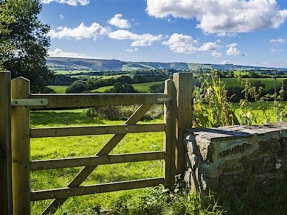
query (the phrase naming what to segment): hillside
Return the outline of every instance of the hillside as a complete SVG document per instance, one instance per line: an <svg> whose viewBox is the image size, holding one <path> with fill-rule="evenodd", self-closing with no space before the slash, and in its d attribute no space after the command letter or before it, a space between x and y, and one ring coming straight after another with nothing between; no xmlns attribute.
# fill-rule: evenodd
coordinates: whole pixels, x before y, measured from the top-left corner
<svg viewBox="0 0 287 215"><path fill-rule="evenodd" d="M79 70L102 71L128 71L140 69L172 69L180 71L185 70L195 69L203 67L208 69L212 66L217 70L252 70L256 71L263 70L270 70L275 69L281 71L287 71L287 68L271 68L251 66L247 66L228 64L201 64L195 63L173 62L135 62L123 61L112 59L113 60L101 59L88 59L56 57L47 57L47 63L48 67L53 70Z"/></svg>

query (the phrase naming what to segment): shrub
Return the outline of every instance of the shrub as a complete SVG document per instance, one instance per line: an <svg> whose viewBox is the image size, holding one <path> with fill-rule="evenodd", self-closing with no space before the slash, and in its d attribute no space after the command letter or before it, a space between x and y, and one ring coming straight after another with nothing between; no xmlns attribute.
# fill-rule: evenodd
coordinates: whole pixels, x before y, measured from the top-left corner
<svg viewBox="0 0 287 215"><path fill-rule="evenodd" d="M66 89L66 93L81 93L87 90L88 88L87 84L85 84L87 83L81 80L78 80L74 82L73 83L71 86Z"/></svg>

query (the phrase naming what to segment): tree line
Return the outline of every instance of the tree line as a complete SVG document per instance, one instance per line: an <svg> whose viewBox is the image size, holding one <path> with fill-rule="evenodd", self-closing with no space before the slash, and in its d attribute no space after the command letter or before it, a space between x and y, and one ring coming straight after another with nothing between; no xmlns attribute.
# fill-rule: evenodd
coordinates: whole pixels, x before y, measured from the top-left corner
<svg viewBox="0 0 287 215"><path fill-rule="evenodd" d="M69 93L76 93L87 92L101 87L108 86L113 86L111 90L105 91L107 92L120 93L130 93L137 92L133 87L131 84L151 82L163 81L169 78L171 74L164 72L155 72L151 71L141 74L127 75L123 75L117 78L105 78L95 79L79 80L73 81L73 83L67 88L66 92ZM55 80L55 82L58 80L57 77L61 78L61 80L70 81L72 81L72 79L65 79L64 80L63 75L57 75Z"/></svg>

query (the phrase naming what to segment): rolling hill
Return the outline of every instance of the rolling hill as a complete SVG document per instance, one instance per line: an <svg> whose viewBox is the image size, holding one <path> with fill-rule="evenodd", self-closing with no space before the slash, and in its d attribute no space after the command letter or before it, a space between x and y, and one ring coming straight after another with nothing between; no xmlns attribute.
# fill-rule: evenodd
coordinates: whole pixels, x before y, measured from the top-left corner
<svg viewBox="0 0 287 215"><path fill-rule="evenodd" d="M76 58L54 57L47 57L47 65L50 69L55 70L78 70L101 71L126 71L146 69L172 69L180 71L184 70L188 70L197 69L202 67L208 70L212 66L217 70L251 70L255 71L266 70L272 70L272 69L280 71L287 71L287 68L271 68L252 66L247 66L228 64L201 64L195 63L173 62L135 62L123 61L112 59L111 60L105 59L84 59Z"/></svg>

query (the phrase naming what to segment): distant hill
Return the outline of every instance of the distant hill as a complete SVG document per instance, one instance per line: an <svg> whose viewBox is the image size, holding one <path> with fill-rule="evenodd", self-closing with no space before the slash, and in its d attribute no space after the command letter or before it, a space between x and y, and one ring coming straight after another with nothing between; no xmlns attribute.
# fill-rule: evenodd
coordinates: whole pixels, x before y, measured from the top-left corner
<svg viewBox="0 0 287 215"><path fill-rule="evenodd" d="M180 71L184 70L188 70L197 69L202 67L208 70L212 66L217 70L251 70L255 71L264 70L270 70L275 69L279 71L287 71L287 68L271 68L252 66L247 66L228 64L201 64L195 63L173 62L135 62L123 61L112 59L113 60L99 59L84 59L76 58L54 57L47 57L47 65L50 69L55 70L79 70L102 71L127 71L145 69L172 69Z"/></svg>

